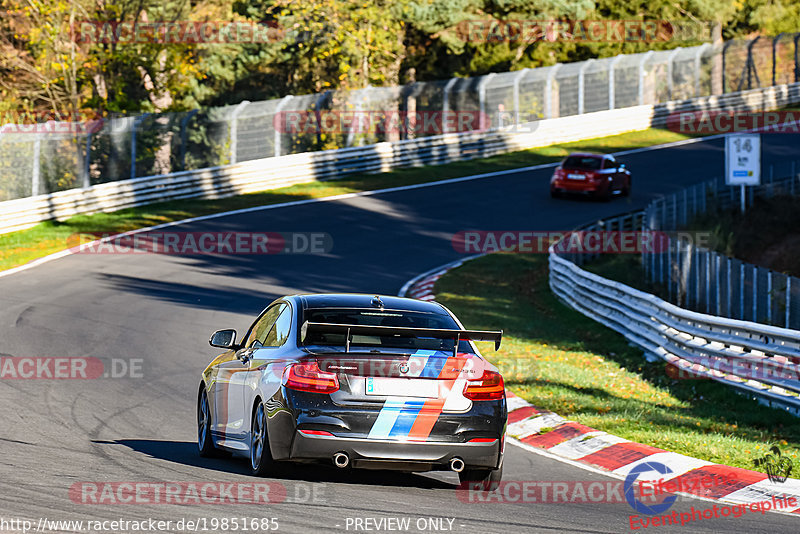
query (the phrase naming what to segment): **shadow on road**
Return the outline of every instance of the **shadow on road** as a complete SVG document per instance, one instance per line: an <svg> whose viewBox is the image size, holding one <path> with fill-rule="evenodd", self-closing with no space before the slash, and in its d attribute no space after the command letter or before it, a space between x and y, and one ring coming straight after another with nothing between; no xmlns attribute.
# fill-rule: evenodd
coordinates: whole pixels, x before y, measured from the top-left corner
<svg viewBox="0 0 800 534"><path fill-rule="evenodd" d="M288 462L269 477L273 479L292 481L325 482L343 484L358 484L376 486L412 487L426 489L455 489L457 485L419 474L382 470L349 469L341 470L322 464L298 464ZM197 452L197 445L193 442L158 440L121 439L112 441L100 440L92 441L96 444L122 445L134 451L158 459L194 467L216 471L241 475L250 475L250 469L246 459L233 457L216 459L200 457Z"/></svg>

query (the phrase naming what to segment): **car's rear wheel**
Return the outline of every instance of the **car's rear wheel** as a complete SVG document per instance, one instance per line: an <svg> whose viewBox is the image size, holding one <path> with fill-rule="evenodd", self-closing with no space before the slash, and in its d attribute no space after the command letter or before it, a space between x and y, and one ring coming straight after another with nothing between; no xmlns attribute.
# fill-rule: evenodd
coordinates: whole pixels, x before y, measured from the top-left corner
<svg viewBox="0 0 800 534"><path fill-rule="evenodd" d="M462 485L467 485L471 488L486 491L493 491L498 488L503 474L503 465L502 460L497 470L485 469L465 469L459 473L459 479Z"/></svg>
<svg viewBox="0 0 800 534"><path fill-rule="evenodd" d="M201 457L212 457L219 456L219 450L214 446L210 431L211 423L209 405L206 390L202 389L198 403L197 412L198 434L198 450Z"/></svg>
<svg viewBox="0 0 800 534"><path fill-rule="evenodd" d="M268 437L266 415L263 403L259 401L258 405L254 411L251 428L251 435L250 452L252 473L257 476L264 476L274 469L274 461L271 454Z"/></svg>
<svg viewBox="0 0 800 534"><path fill-rule="evenodd" d="M562 194L560 190L556 189L551 189L550 194L552 198L561 198Z"/></svg>

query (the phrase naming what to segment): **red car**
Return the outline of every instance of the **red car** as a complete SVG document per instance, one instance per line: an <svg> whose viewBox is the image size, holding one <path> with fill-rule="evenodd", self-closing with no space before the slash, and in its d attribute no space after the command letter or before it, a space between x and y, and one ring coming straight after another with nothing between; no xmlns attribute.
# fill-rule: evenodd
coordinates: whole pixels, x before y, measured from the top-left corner
<svg viewBox="0 0 800 534"><path fill-rule="evenodd" d="M556 198L565 193L573 193L586 194L605 199L609 199L614 195L630 196L631 187L631 173L611 155L592 153L573 153L563 160L555 170L550 183L551 196Z"/></svg>

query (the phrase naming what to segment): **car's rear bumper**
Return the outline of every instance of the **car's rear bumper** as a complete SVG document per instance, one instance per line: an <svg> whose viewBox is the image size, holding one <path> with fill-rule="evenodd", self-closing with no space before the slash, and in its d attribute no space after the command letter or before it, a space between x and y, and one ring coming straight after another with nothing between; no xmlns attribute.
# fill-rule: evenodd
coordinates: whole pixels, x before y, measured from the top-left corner
<svg viewBox="0 0 800 534"><path fill-rule="evenodd" d="M607 184L603 182L575 180L555 180L551 182L551 190L569 193L575 193L594 194L604 192L607 186Z"/></svg>
<svg viewBox="0 0 800 534"><path fill-rule="evenodd" d="M449 469L450 459L461 458L468 468L497 468L500 458L502 440L498 439L488 442L472 442L462 443L426 441L422 442L408 441L348 438L332 436L306 435L297 431L294 436L290 459L295 460L331 460L336 453L343 452L347 454L354 467L391 469L392 468L417 471Z"/></svg>

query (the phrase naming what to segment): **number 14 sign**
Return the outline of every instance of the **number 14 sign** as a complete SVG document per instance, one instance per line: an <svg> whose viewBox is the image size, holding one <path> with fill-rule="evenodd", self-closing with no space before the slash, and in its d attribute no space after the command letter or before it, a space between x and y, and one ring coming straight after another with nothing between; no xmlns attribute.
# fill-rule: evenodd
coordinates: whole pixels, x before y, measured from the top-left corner
<svg viewBox="0 0 800 534"><path fill-rule="evenodd" d="M726 137L726 152L725 156L726 170L726 184L731 186L740 185L760 185L761 153L760 134L733 134Z"/></svg>

